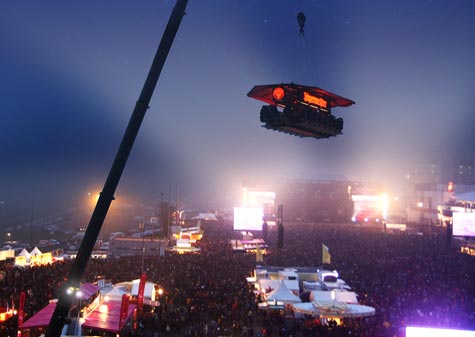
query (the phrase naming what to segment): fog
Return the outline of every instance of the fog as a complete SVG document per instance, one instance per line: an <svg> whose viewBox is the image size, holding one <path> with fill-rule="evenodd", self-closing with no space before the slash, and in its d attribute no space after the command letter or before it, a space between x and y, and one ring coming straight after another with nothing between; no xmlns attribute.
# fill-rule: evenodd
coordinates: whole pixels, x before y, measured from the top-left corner
<svg viewBox="0 0 475 337"><path fill-rule="evenodd" d="M403 178L411 164L420 161L474 159L474 115L475 4L471 1L358 1L195 1L191 0L167 61L120 183L118 193L126 198L156 199L171 189L189 204L215 199L232 201L245 178L260 181L284 178L314 178L327 174L342 175L351 180L378 181L392 188ZM33 203L38 211L80 204L88 191L101 189L140 91L174 3L170 1L144 1L138 5L127 2L76 4L48 1L40 4L4 3L0 5L0 92L0 156L0 199L5 201L3 213L11 216L29 211ZM291 136L262 128L259 119L261 103L245 96L254 85L287 82L319 87L356 101L352 107L334 109L333 114L345 120L343 134L335 138L319 140ZM299 36L296 16L302 10L306 16L305 37Z"/></svg>

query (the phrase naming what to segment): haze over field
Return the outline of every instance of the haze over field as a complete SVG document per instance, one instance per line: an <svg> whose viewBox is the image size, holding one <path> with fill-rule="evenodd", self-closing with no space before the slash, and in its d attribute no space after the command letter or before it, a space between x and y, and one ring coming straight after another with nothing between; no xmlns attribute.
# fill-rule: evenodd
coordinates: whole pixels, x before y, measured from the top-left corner
<svg viewBox="0 0 475 337"><path fill-rule="evenodd" d="M442 160L475 159L474 112L475 56L475 3L470 0L423 0L390 2L373 0L280 1L262 0L198 1L190 0L184 17L118 189L118 199L159 198L162 191L168 194L169 186L191 204L214 196L233 200L244 179L262 179L271 177L312 178L327 174L340 174L352 179L378 181L388 185L399 182L412 162L433 159ZM39 211L83 203L88 192L101 190L175 1L156 1L73 4L56 1L0 4L0 117L0 198L3 218L31 212L32 205ZM289 82L320 87L356 101L356 106L335 109L333 113L345 121L343 135L327 140L294 137L262 128L259 119L261 103L245 96L254 85ZM296 17L301 10L306 16L305 37L300 37Z"/></svg>

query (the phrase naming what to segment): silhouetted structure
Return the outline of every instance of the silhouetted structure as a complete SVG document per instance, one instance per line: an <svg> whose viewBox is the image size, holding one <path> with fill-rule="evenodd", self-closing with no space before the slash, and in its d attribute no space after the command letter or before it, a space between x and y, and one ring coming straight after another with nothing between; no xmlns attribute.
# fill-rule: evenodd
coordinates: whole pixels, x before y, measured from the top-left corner
<svg viewBox="0 0 475 337"><path fill-rule="evenodd" d="M135 140L144 117L162 69L185 12L187 0L178 0L173 10L143 87L131 117L112 166L91 218L83 240L79 249L77 257L71 269L69 277L65 289L60 293L56 307L45 335L47 337L58 337L60 336L74 299L71 295L66 292L66 289L78 289L80 281L83 275L109 208L114 198L114 194L125 166Z"/></svg>
<svg viewBox="0 0 475 337"><path fill-rule="evenodd" d="M262 236L265 241L267 239L268 229L268 224L265 220L263 223L262 230Z"/></svg>
<svg viewBox="0 0 475 337"><path fill-rule="evenodd" d="M283 248L284 244L284 235L283 216L283 205L279 205L278 208L277 224L278 230L278 239L277 246L279 249Z"/></svg>
<svg viewBox="0 0 475 337"><path fill-rule="evenodd" d="M306 20L306 18L303 12L299 12L297 16L297 20L300 28L299 30L299 34L300 36L304 36L304 28Z"/></svg>

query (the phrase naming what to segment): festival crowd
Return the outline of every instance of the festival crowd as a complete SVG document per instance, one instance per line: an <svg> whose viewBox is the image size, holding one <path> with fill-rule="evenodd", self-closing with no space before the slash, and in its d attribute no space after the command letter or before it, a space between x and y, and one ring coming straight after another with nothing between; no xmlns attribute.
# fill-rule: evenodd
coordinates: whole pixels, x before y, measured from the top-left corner
<svg viewBox="0 0 475 337"><path fill-rule="evenodd" d="M459 253L450 248L444 235L431 234L415 235L385 233L380 229L350 225L296 223L285 224L284 247L277 250L277 230L270 229L265 238L270 247L264 257L265 265L286 267L320 267L322 259L322 242L330 248L331 265L358 295L359 303L376 308L376 316L343 320L341 326L333 322L322 322L317 318L308 316L295 318L289 313L257 310L257 298L245 278L251 276L256 265L255 254L233 252L228 240L238 238L239 233L232 230L232 223L210 222L203 225L205 235L198 245L201 251L195 254L182 254L168 253L164 256L146 256L144 262L146 278L164 288L165 292L159 299L161 305L153 310L147 310L140 318L135 330L128 324L121 334L128 337L145 336L247 336L340 336L383 337L404 336L404 327L408 325L442 327L475 330L475 257ZM19 293L26 291L25 321L43 308L51 299L56 298L69 273L73 261L63 261L41 267L18 268L6 264L1 266L0 299L6 303L18 307ZM95 282L97 275L105 275L113 284L139 278L142 272L141 256L89 260L83 282ZM16 336L16 324L13 319L0 326L0 336ZM257 238L263 233L255 233Z"/></svg>

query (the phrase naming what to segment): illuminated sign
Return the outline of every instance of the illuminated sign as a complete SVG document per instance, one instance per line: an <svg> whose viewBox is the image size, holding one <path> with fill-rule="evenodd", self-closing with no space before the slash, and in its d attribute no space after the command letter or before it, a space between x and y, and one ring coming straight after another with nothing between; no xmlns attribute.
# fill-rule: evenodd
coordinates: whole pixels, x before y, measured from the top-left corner
<svg viewBox="0 0 475 337"><path fill-rule="evenodd" d="M322 108L326 108L327 106L327 101L322 98L317 97L310 94L304 91L303 98L303 100L307 103L311 104L316 105Z"/></svg>
<svg viewBox="0 0 475 337"><path fill-rule="evenodd" d="M285 92L283 88L281 87L275 87L272 94L274 99L277 100L282 100L284 98Z"/></svg>
<svg viewBox="0 0 475 337"><path fill-rule="evenodd" d="M468 213L464 212L453 212L453 236L475 237L475 213L469 212Z"/></svg>
<svg viewBox="0 0 475 337"><path fill-rule="evenodd" d="M442 328L424 327L414 327L406 326L406 337L425 337L429 336L434 337L474 337L475 335L475 331L463 330L459 330Z"/></svg>

